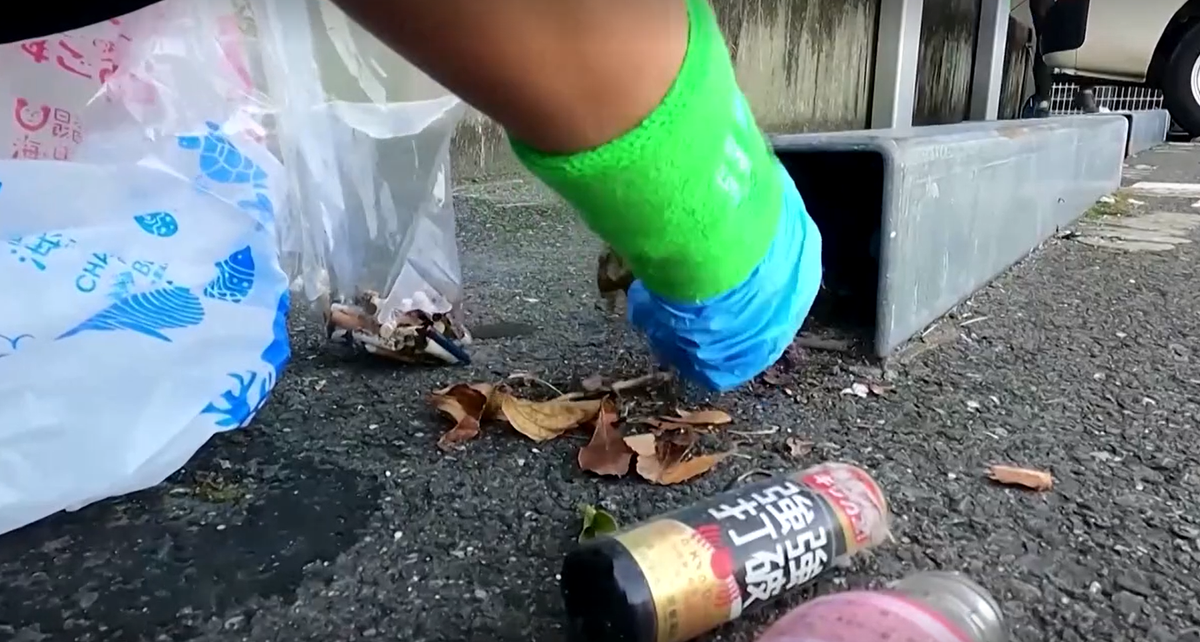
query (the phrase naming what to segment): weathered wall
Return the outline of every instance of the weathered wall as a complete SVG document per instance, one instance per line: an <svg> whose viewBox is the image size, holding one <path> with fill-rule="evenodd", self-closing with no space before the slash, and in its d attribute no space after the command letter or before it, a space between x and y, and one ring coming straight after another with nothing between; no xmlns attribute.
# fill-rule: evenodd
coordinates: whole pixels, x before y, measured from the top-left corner
<svg viewBox="0 0 1200 642"><path fill-rule="evenodd" d="M1028 81L1030 87L1027 86L1027 76L1029 72L1030 42L1031 30L1028 26L1010 17L1009 21L1000 105L1000 118L1015 118L1019 116L1026 96L1027 90L1031 88L1032 80Z"/></svg>
<svg viewBox="0 0 1200 642"><path fill-rule="evenodd" d="M733 55L738 78L762 127L770 132L797 132L862 128L868 122L878 0L712 0ZM512 172L519 170L498 127L480 114L472 113L462 122L455 141L455 171L461 179Z"/></svg>
<svg viewBox="0 0 1200 642"><path fill-rule="evenodd" d="M918 61L914 116L914 125L928 125L959 122L967 118L969 106L969 94L973 73L975 43L978 31L980 0L924 0Z"/></svg>
<svg viewBox="0 0 1200 642"><path fill-rule="evenodd" d="M919 56L914 125L926 125L959 122L967 118L969 111L969 93L973 78L974 50L977 37L981 0L925 0ZM1029 37L1029 27L1010 17L999 113L1001 118L1012 118L1018 116L1024 95L1025 73L1029 53L1026 47Z"/></svg>
<svg viewBox="0 0 1200 642"><path fill-rule="evenodd" d="M738 78L762 127L772 133L841 130L867 127L869 120L872 73L879 0L712 0L732 53ZM914 114L914 124L923 125L964 121L967 115L981 0L925 0ZM520 171L498 126L478 113L468 114L455 139L455 168L460 179ZM1000 117L1012 117L1019 111L1027 52L1023 45L1029 35L1026 28L1011 19Z"/></svg>
<svg viewBox="0 0 1200 642"><path fill-rule="evenodd" d="M878 0L713 0L714 7L733 56L738 79L762 127L772 133L814 131L861 128L868 123Z"/></svg>

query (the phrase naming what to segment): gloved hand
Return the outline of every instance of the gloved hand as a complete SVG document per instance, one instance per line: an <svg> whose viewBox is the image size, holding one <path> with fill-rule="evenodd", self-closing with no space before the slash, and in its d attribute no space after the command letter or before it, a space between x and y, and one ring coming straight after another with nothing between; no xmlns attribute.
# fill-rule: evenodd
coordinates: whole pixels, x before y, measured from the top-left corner
<svg viewBox="0 0 1200 642"><path fill-rule="evenodd" d="M793 181L780 165L784 185L783 211L770 249L749 277L736 288L700 303L689 304L673 303L648 291L640 280L634 282L628 293L628 317L631 323L644 332L657 358L678 370L681 376L712 391L725 391L747 382L774 364L794 339L815 300L822 278L820 233L807 211Z"/></svg>

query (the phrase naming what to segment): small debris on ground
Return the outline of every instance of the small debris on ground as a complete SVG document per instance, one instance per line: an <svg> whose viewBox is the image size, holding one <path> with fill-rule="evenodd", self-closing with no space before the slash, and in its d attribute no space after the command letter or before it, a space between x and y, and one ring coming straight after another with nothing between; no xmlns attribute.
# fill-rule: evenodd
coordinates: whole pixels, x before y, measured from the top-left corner
<svg viewBox="0 0 1200 642"><path fill-rule="evenodd" d="M579 541L586 541L599 536L615 533L619 530L619 525L614 516L604 510L588 504L580 504L579 511L582 522L581 531L578 537Z"/></svg>
<svg viewBox="0 0 1200 642"><path fill-rule="evenodd" d="M1113 194L1100 197L1094 205L1085 212L1085 218L1119 217L1128 215L1137 207L1145 203L1129 198L1122 190Z"/></svg>
<svg viewBox="0 0 1200 642"><path fill-rule="evenodd" d="M869 382L865 383L859 382L855 382L848 387L842 390L840 394L864 398L871 396L883 396L893 391L895 387L885 383Z"/></svg>
<svg viewBox="0 0 1200 642"><path fill-rule="evenodd" d="M623 394L645 389L668 383L674 380L674 376L670 372L660 371L629 379L621 380L609 383L607 379L600 375L594 375L584 379L581 383L582 391L568 393L559 398L565 400L590 398L610 394Z"/></svg>
<svg viewBox="0 0 1200 642"><path fill-rule="evenodd" d="M866 384L855 382L850 386L842 390L840 394L843 395L850 395L862 398L868 397L869 393L869 389Z"/></svg>
<svg viewBox="0 0 1200 642"><path fill-rule="evenodd" d="M849 352L853 347L853 341L844 339L839 339L806 335L802 335L797 337L793 345L798 347L816 351L827 352Z"/></svg>
<svg viewBox="0 0 1200 642"><path fill-rule="evenodd" d="M733 418L726 412L719 410L711 410L689 411L676 409L677 416L663 416L638 420L638 423L646 424L660 430L685 430L695 428L710 428L731 423Z"/></svg>
<svg viewBox="0 0 1200 642"><path fill-rule="evenodd" d="M1002 465L991 465L988 471L988 477L997 483L1010 486L1018 486L1037 491L1050 491L1053 486L1053 479L1051 473L1045 471Z"/></svg>
<svg viewBox="0 0 1200 642"><path fill-rule="evenodd" d="M784 442L785 453L791 457L797 459L805 457L813 452L815 445L813 442L802 439L798 437L792 436L787 438Z"/></svg>

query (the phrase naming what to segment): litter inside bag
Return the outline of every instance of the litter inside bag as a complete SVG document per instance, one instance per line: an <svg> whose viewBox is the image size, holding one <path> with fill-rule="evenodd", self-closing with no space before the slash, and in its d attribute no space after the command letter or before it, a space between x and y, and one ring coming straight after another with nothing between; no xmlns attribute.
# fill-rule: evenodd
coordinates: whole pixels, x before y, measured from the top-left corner
<svg viewBox="0 0 1200 642"><path fill-rule="evenodd" d="M450 142L465 105L351 21L341 11L325 0L261 0L254 5L265 50L281 52L284 60L317 60L315 67L266 63L265 76L272 94L285 94L293 98L277 115L281 152L298 217L284 233L285 263L325 317L331 337L345 340L371 353L406 361L458 362L467 360L460 346L470 340L457 315L462 294L450 180ZM294 37L298 33L311 33L311 39Z"/></svg>

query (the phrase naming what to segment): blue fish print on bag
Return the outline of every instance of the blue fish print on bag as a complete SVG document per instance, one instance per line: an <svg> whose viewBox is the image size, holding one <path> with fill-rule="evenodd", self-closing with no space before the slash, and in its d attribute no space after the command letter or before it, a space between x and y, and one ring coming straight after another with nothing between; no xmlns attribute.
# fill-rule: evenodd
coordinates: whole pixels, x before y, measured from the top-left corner
<svg viewBox="0 0 1200 642"><path fill-rule="evenodd" d="M202 414L216 415L215 426L227 429L243 427L249 423L266 402L269 393L282 374L284 367L290 356L290 346L287 331L287 323L290 298L286 288L278 301L273 327L273 339L260 355L261 361L271 369L266 374L253 371L228 374L236 385L220 395L221 406L211 402L203 409Z"/></svg>
<svg viewBox="0 0 1200 642"><path fill-rule="evenodd" d="M237 206L245 211L256 212L262 213L267 221L273 220L274 214L274 206L269 197L263 193L256 193L254 200L243 200L238 202Z"/></svg>
<svg viewBox="0 0 1200 642"><path fill-rule="evenodd" d="M224 402L223 408L210 402L200 413L220 416L214 423L220 428L231 429L241 427L248 423L265 402L271 387L271 379L264 377L260 382L258 373L251 371L244 374L233 373L229 375L236 383L235 387L221 394L220 400Z"/></svg>
<svg viewBox="0 0 1200 642"><path fill-rule="evenodd" d="M254 161L247 157L227 138L220 133L220 126L212 121L205 123L210 132L201 136L177 136L179 147L189 150L198 150L200 154L199 158L200 170L204 176L215 182L224 184L261 183L267 178L267 174Z"/></svg>
<svg viewBox="0 0 1200 642"><path fill-rule="evenodd" d="M288 331L288 320L290 304L290 292L285 288L277 303L276 313L273 325L273 340L264 350L260 356L263 362L272 368L276 382L281 375L285 366L291 355Z"/></svg>
<svg viewBox="0 0 1200 642"><path fill-rule="evenodd" d="M19 349L22 341L28 339L34 339L35 337L29 334L20 334L10 338L5 335L0 335L0 358L11 355Z"/></svg>
<svg viewBox="0 0 1200 642"><path fill-rule="evenodd" d="M216 277L205 286L203 293L208 298L236 303L242 302L249 294L253 287L255 279L255 264L251 248L247 246L235 252L225 259L215 264L218 273Z"/></svg>
<svg viewBox="0 0 1200 642"><path fill-rule="evenodd" d="M88 331L105 331L128 330L167 342L172 340L161 331L197 326L204 320L205 313L199 298L185 287L172 286L151 291L129 295L115 302L75 327L55 339L60 340Z"/></svg>
<svg viewBox="0 0 1200 642"><path fill-rule="evenodd" d="M167 212L154 212L136 216L133 218L140 228L146 232L157 237L166 238L173 236L179 231L178 223L175 217L171 214Z"/></svg>

